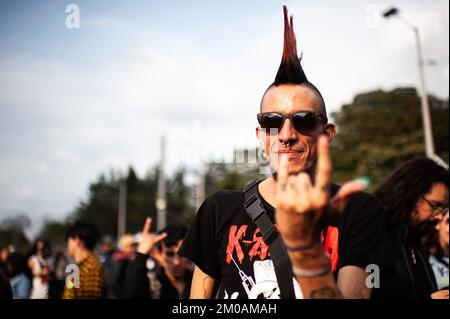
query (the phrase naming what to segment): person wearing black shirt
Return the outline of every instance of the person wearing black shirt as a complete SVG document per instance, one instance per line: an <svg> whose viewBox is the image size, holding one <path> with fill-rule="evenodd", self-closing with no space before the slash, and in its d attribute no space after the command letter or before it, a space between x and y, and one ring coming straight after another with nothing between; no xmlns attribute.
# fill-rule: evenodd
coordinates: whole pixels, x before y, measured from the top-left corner
<svg viewBox="0 0 450 319"><path fill-rule="evenodd" d="M190 265L184 258L177 255L178 250L187 231L186 227L180 226L169 226L162 230L155 236L149 233L151 223L151 219L147 219L144 228L134 259L130 261L127 269L124 290L124 299L186 299L189 295L192 272ZM152 257L148 256L150 252Z"/></svg>
<svg viewBox="0 0 450 319"><path fill-rule="evenodd" d="M448 289L444 292L437 293L437 286L435 277L429 261L429 255L421 240L423 233L429 226L430 221L441 219L443 210L448 209L448 171L429 158L421 157L410 160L399 168L375 190L375 194L382 201L386 215L386 226L390 241L395 252L394 258L397 275L386 278L376 296L382 298L411 298L426 299L437 297L443 293L448 297Z"/></svg>
<svg viewBox="0 0 450 319"><path fill-rule="evenodd" d="M296 298L344 297L349 298L370 298L371 288L366 285L366 266L373 264L380 268L388 263L386 253L387 241L381 204L376 198L362 191L363 187L359 181L341 186L330 184L331 166L323 165L321 170L316 170L318 161L318 148L322 149L322 160L329 160L328 144L335 137L335 125L328 123L324 100L316 87L306 79L298 58L291 17L290 24L284 7L285 21L285 41L282 61L274 82L266 91L261 102L256 133L274 173L257 185L257 192L270 219L277 224L285 244L299 245L312 248L308 251L321 257L317 259L308 259L304 268L310 268L293 279ZM190 298L280 298L280 290L268 247L261 235L261 231L252 221L244 208L244 193L237 191L219 191L206 199L199 209L180 250L179 255L189 258L195 265ZM298 221L297 216L300 211L286 206L287 198L300 205L307 211L323 217L310 225ZM304 196L309 194L312 188L311 180L318 173L329 178L322 178L323 184L313 186L320 189L321 197L319 201L304 200ZM285 160L287 184L280 184L278 176L279 161ZM345 213L332 215L329 197L333 197L333 209L342 211L346 207ZM311 184L306 184L309 189L299 190L305 179ZM293 194L284 192L286 185L295 190ZM331 293L323 293L322 282L330 289ZM324 211L330 209L329 218L325 218ZM320 265L323 272L312 271ZM295 255L289 254L295 267ZM315 278L295 280L303 276ZM296 236L289 236L292 228ZM308 237L312 230L315 236Z"/></svg>

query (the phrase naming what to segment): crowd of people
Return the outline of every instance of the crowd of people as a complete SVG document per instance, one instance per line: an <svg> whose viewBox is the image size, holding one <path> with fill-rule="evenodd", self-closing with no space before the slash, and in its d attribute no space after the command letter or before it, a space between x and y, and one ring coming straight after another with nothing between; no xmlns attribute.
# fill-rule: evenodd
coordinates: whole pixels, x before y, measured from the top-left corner
<svg viewBox="0 0 450 319"><path fill-rule="evenodd" d="M138 242L136 236L127 234L122 237L117 248L112 238L106 236L99 241L100 233L95 225L87 223L78 223L68 228L66 236L66 248L52 252L50 243L44 239L38 239L31 250L25 254L16 251L12 245L1 248L0 269L0 298L29 299L93 299L100 298L119 299L142 298L185 298L189 296L192 265L176 253L187 230L182 226L169 226L156 235L149 232L151 222L149 218Z"/></svg>
<svg viewBox="0 0 450 319"><path fill-rule="evenodd" d="M115 241L107 235L101 239L97 226L87 223L76 223L68 229L66 235L66 247L52 251L51 245L46 239L38 239L27 254L18 253L11 245L0 248L0 297L19 299L72 299L99 298L122 299L174 299L195 297L195 288L191 293L191 284L197 284L192 279L195 266L202 265L201 261L195 264L177 254L185 238L190 242L195 225L188 236L188 229L183 226L169 226L157 233L150 233L151 221L148 217L141 233L135 235L127 234L121 237L116 249ZM391 259L384 266L379 289L372 289L372 298L390 299L395 298L448 298L449 278L449 246L448 171L429 158L414 158L400 167L373 192L383 207L384 224L382 228L386 231L388 241L383 243L387 252L383 257ZM195 243L199 248L211 244L196 239ZM225 290L221 298L231 297L232 293ZM233 260L234 265L243 267L245 263ZM348 258L351 254L342 253L340 258ZM215 257L206 256L211 264ZM333 259L332 248L328 256ZM70 265L78 266L74 272ZM240 277L235 283L242 284ZM334 265L334 273L339 265Z"/></svg>

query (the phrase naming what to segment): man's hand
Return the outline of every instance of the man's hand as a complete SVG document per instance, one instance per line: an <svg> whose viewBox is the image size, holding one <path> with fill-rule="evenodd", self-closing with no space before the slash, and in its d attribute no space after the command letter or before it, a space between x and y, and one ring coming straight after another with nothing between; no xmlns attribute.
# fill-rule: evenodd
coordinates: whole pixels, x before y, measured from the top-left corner
<svg viewBox="0 0 450 319"><path fill-rule="evenodd" d="M145 222L144 227L142 233L142 237L137 248L137 252L141 253L142 254L149 254L153 248L156 243L157 243L166 237L167 237L167 233L163 233L161 234L156 236L150 233L152 219L148 217Z"/></svg>
<svg viewBox="0 0 450 319"><path fill-rule="evenodd" d="M294 175L288 175L288 159L282 156L280 160L277 174L276 205L277 208L276 217L280 232L287 245L294 246L299 246L308 245L319 241L321 232L319 221L326 215L340 213L345 206L345 202L349 195L364 189L364 183L355 181L344 184L334 198L330 200L329 196L332 171L328 140L324 135L318 138L318 157L314 185L308 174L304 172Z"/></svg>
<svg viewBox="0 0 450 319"><path fill-rule="evenodd" d="M431 294L431 298L434 299L449 299L449 289L444 289L435 292Z"/></svg>
<svg viewBox="0 0 450 319"><path fill-rule="evenodd" d="M313 299L322 298L328 299L345 297L338 288L335 280L330 271L322 273L322 269L328 269L329 261L325 254L323 245L320 245L321 221L333 214L343 211L347 197L351 194L365 188L361 182L351 182L343 185L336 196L330 200L330 188L332 168L328 142L326 136L321 136L318 141L318 155L315 179L314 185L308 173L301 173L294 175L288 175L288 160L282 156L279 162L276 192L276 218L280 233L287 246L296 247L311 247L307 249L298 251L288 250L288 254L293 266L297 270L296 277L301 287L304 297ZM304 275L309 271L318 271L318 275ZM304 270L303 276L299 274L299 270Z"/></svg>

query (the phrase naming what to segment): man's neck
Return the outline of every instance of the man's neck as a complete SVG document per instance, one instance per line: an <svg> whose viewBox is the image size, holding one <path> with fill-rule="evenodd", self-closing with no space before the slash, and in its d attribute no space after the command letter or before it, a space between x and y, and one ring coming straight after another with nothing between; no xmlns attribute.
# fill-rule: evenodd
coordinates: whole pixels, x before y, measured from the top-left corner
<svg viewBox="0 0 450 319"><path fill-rule="evenodd" d="M276 182L273 177L274 176L270 176L270 177L262 181L258 186L258 190L263 199L273 207L276 208L275 194L276 188Z"/></svg>
<svg viewBox="0 0 450 319"><path fill-rule="evenodd" d="M74 257L76 263L79 264L89 256L91 252L90 251L86 249L80 248L75 252L73 257Z"/></svg>

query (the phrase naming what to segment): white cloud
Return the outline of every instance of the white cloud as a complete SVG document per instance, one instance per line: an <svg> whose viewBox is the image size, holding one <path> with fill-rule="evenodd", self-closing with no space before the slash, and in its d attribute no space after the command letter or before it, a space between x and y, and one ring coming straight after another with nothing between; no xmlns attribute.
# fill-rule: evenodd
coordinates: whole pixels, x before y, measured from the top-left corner
<svg viewBox="0 0 450 319"><path fill-rule="evenodd" d="M118 18L113 16L97 16L90 20L89 23L96 28L101 29L111 29L116 30L122 28L126 28L127 26L125 22Z"/></svg>
<svg viewBox="0 0 450 319"><path fill-rule="evenodd" d="M50 172L50 168L48 164L48 163L43 162L45 163L40 163L36 165L36 169L38 172L39 173L44 175Z"/></svg>
<svg viewBox="0 0 450 319"><path fill-rule="evenodd" d="M21 184L23 185L14 185L11 190L11 195L15 198L19 200L25 200L31 198L36 193L34 187L30 185L26 184Z"/></svg>
<svg viewBox="0 0 450 319"><path fill-rule="evenodd" d="M80 155L73 151L65 148L60 147L55 150L54 154L56 158L57 159L64 162L75 163L79 162L81 159Z"/></svg>

